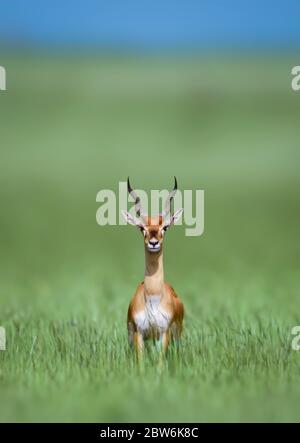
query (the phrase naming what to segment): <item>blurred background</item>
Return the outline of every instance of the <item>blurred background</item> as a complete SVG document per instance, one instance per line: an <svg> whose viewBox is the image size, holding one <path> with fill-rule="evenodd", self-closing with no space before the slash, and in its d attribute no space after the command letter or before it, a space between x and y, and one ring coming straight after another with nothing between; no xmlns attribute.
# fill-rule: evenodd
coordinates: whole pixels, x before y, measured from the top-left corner
<svg viewBox="0 0 300 443"><path fill-rule="evenodd" d="M300 6L298 1L145 1L11 1L0 6L0 65L6 68L7 91L0 93L0 324L7 329L8 351L0 353L1 421L80 420L113 421L298 420L300 356L290 352L289 332L299 321L299 142L300 94L291 89L291 67L300 64ZM144 263L142 240L138 232L130 226L101 227L96 224L96 193L101 189L114 189L130 175L133 186L147 190L171 188L175 174L181 189L205 189L205 233L200 237L184 237L184 226L169 230L165 243L165 273L186 306L186 325L182 359L159 380L153 367L145 378L137 376L126 349L126 310L134 290L143 277Z"/></svg>

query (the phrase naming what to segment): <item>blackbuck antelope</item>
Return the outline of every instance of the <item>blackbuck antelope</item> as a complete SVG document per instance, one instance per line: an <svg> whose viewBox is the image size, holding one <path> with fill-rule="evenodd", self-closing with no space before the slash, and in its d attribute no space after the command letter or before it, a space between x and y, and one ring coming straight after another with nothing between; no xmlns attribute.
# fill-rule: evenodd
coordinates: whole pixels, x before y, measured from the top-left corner
<svg viewBox="0 0 300 443"><path fill-rule="evenodd" d="M179 340L182 330L182 325L184 314L184 308L182 303L171 286L164 281L163 258L163 246L164 234L171 225L179 219L182 213L183 208L171 214L172 201L177 190L177 181L175 176L175 184L173 189L169 194L163 212L155 217L151 217L145 214L142 208L140 200L135 191L132 189L128 178L127 184L129 193L135 201L135 210L138 218L123 210L123 215L127 222L137 227L142 233L144 239L145 259L145 271L144 280L138 287L129 305L127 320L129 342L134 346L138 359L141 357L144 345L144 340L148 339L159 340L163 351L166 351L171 339Z"/></svg>

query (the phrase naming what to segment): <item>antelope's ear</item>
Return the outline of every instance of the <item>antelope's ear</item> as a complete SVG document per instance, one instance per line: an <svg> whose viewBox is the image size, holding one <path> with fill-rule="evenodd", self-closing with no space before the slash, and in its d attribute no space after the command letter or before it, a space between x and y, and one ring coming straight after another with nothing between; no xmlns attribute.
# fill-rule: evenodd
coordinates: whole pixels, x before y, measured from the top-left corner
<svg viewBox="0 0 300 443"><path fill-rule="evenodd" d="M124 218L127 222L128 223L134 226L136 226L140 228L142 228L144 227L142 223L136 218L133 216L128 212L124 210L121 211Z"/></svg>
<svg viewBox="0 0 300 443"><path fill-rule="evenodd" d="M166 229L173 224L179 220L183 212L183 208L182 208L178 210L177 210L164 225L164 229Z"/></svg>

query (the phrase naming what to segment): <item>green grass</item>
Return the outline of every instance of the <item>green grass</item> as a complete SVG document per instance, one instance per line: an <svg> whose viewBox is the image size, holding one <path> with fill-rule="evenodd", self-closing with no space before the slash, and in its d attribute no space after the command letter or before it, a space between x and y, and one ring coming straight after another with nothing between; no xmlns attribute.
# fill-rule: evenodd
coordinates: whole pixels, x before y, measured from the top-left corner
<svg viewBox="0 0 300 443"><path fill-rule="evenodd" d="M7 69L8 91L0 96L1 159L0 164L0 323L7 331L7 351L0 353L0 421L299 421L300 379L300 354L291 349L291 328L300 324L299 297L299 97L290 87L290 68L295 63L288 59L177 60L147 59L71 59L5 56L1 62ZM119 181L131 176L133 185L147 190L170 187L175 173L181 189L205 189L205 231L202 237L185 237L183 227L170 228L165 239L165 275L184 302L186 313L184 333L179 351L171 349L163 368L158 367L153 349L146 355L144 372L138 372L126 340L126 313L129 300L143 276L144 264L142 238L133 227L98 227L95 220L97 192L101 189L117 189Z"/></svg>

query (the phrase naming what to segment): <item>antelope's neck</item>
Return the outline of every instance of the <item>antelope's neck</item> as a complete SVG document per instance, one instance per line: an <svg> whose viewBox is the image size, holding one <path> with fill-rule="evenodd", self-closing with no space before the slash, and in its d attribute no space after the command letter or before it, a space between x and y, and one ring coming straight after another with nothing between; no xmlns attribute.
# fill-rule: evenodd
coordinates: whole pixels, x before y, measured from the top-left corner
<svg viewBox="0 0 300 443"><path fill-rule="evenodd" d="M144 287L145 295L163 295L164 291L164 280L163 259L163 255L162 250L156 253L152 253L145 249L145 268Z"/></svg>

